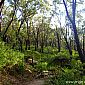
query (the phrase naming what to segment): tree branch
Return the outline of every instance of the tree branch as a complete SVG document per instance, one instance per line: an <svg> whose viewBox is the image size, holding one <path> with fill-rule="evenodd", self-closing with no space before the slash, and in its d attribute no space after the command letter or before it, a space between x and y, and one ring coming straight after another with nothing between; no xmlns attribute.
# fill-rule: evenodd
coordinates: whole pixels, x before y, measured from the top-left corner
<svg viewBox="0 0 85 85"><path fill-rule="evenodd" d="M71 23L73 23L73 22L68 12L68 11L65 0L63 0L64 5L65 7L66 13Z"/></svg>

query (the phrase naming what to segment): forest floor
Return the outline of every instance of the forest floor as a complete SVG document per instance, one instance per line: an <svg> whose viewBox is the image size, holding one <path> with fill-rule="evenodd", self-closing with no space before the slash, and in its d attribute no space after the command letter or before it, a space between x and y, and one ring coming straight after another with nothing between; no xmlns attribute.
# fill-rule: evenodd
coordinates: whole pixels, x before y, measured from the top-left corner
<svg viewBox="0 0 85 85"><path fill-rule="evenodd" d="M29 83L28 81L25 85L44 85L44 79L34 79L34 80Z"/></svg>
<svg viewBox="0 0 85 85"><path fill-rule="evenodd" d="M16 77L12 75L7 74L0 72L0 85L44 85L44 81L47 79L42 78L34 79L36 78L31 78L31 77L29 74L30 77L28 77L20 76L20 75Z"/></svg>

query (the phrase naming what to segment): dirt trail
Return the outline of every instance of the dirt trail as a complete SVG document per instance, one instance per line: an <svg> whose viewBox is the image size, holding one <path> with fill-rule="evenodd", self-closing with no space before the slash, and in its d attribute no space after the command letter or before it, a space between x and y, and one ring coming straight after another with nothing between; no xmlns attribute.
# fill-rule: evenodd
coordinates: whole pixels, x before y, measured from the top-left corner
<svg viewBox="0 0 85 85"><path fill-rule="evenodd" d="M0 85L44 85L44 81L47 80L43 78L41 79L37 78L39 79L36 79L34 78L33 80L29 80L29 78L24 79L21 77L17 78L13 76L0 74Z"/></svg>
<svg viewBox="0 0 85 85"><path fill-rule="evenodd" d="M25 85L44 85L44 79L36 79L34 80L29 83L30 82L25 83Z"/></svg>

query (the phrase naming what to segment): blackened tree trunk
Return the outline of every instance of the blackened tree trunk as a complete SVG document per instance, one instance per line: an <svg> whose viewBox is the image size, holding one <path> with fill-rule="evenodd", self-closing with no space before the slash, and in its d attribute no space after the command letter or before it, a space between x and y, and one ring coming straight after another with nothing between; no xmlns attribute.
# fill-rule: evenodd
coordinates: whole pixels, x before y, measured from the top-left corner
<svg viewBox="0 0 85 85"><path fill-rule="evenodd" d="M60 52L60 40L59 35L56 31L57 38L58 46L58 52Z"/></svg>
<svg viewBox="0 0 85 85"><path fill-rule="evenodd" d="M85 56L85 37L83 33L83 53Z"/></svg>
<svg viewBox="0 0 85 85"><path fill-rule="evenodd" d="M67 47L71 56L72 56L72 50L68 42L66 37L64 37L67 45Z"/></svg>
<svg viewBox="0 0 85 85"><path fill-rule="evenodd" d="M23 20L22 18L21 23L18 29L17 35L19 35L20 30L24 22L24 18Z"/></svg>
<svg viewBox="0 0 85 85"><path fill-rule="evenodd" d="M38 40L39 36L39 27L37 30L37 34L36 43L38 49L38 44L39 44Z"/></svg>
<svg viewBox="0 0 85 85"><path fill-rule="evenodd" d="M77 32L76 25L73 25L74 33L75 37L74 35L75 39L75 41L77 46L77 50L79 54L80 58L82 62L85 62L85 58L81 48L80 45L80 44Z"/></svg>
<svg viewBox="0 0 85 85"><path fill-rule="evenodd" d="M41 48L41 52L43 53L44 42L42 37Z"/></svg>
<svg viewBox="0 0 85 85"><path fill-rule="evenodd" d="M26 46L27 50L30 50L30 29L28 25L28 20L26 21L27 27L27 38L26 45L27 47ZM30 21L30 23L31 23L31 22Z"/></svg>
<svg viewBox="0 0 85 85"><path fill-rule="evenodd" d="M26 39L25 42L25 50L27 50L27 45L28 47L27 41Z"/></svg>
<svg viewBox="0 0 85 85"><path fill-rule="evenodd" d="M20 51L22 51L22 40L21 40L21 37L19 36L19 33L20 33L20 29L22 26L24 22L24 20L21 20L21 23L18 29L18 31L16 32L16 42L18 39L19 49ZM17 43L17 42L16 43Z"/></svg>
<svg viewBox="0 0 85 85"><path fill-rule="evenodd" d="M35 51L37 50L37 46L36 45L37 41L35 33L35 31L33 29L34 39Z"/></svg>
<svg viewBox="0 0 85 85"><path fill-rule="evenodd" d="M25 50L30 50L30 43L29 39L26 39L25 42L26 42L26 46Z"/></svg>

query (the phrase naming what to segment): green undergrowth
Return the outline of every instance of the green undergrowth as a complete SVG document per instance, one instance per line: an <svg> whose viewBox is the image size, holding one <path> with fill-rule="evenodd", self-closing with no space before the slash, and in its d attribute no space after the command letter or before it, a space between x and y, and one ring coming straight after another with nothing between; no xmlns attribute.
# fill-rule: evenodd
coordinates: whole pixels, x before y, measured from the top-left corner
<svg viewBox="0 0 85 85"><path fill-rule="evenodd" d="M68 61L70 59L70 55L68 50L62 49L61 52L58 52L57 48L47 47L44 48L44 52L43 53L37 52L39 51L30 50L26 50L22 53L17 50L14 50L10 48L11 47L6 45L8 44L3 43L5 42L0 41L0 70L4 68L6 66L10 66L14 69L12 69L13 71L18 68L19 72L20 73L25 72L22 70L27 69L28 69L29 72L29 70L32 71L37 70L37 72L50 71L55 72L52 74L56 76L50 77L49 76L49 81L46 82L46 85L78 85L78 81L83 81L85 80L85 76L81 76L83 73L83 65L79 59L79 56L77 51L72 50L72 52L73 52L71 57L72 57L71 63L70 61ZM36 63L38 64L34 65L34 67L30 65L28 65L24 62L24 58L27 57L29 57L35 59L33 60L38 62ZM65 66L62 67L62 66L58 64L61 64L61 62L63 62L62 64L65 65L69 63L70 67L71 68L69 68ZM61 59L61 60L65 59L67 61L61 61L57 61L57 59ZM69 84L68 81L73 81L73 83ZM77 83L74 82L76 81ZM84 84L79 84L82 85Z"/></svg>
<svg viewBox="0 0 85 85"><path fill-rule="evenodd" d="M13 49L9 49L11 48L4 43L5 42L0 41L0 69L3 69L4 66L8 65L12 66L16 64L21 64L19 65L23 64L24 54L19 52L20 51L14 51Z"/></svg>

